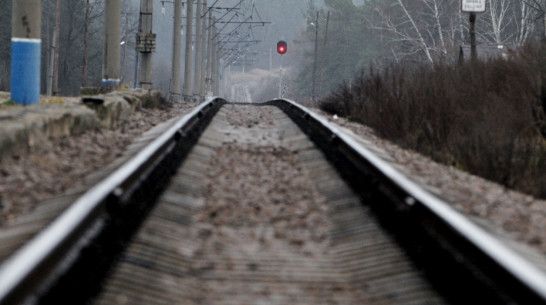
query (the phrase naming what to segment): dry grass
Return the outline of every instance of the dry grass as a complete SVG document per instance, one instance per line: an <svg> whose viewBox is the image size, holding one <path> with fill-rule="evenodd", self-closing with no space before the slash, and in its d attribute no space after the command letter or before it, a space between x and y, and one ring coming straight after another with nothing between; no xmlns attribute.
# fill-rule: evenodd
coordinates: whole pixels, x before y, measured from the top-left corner
<svg viewBox="0 0 546 305"><path fill-rule="evenodd" d="M321 102L321 108L326 111L350 118L374 128L380 135L406 147L428 155L438 161L454 166L517 190L546 199L546 123L545 119L546 93L546 44L525 47L507 61L502 59L486 62L466 63L458 66L438 65L432 68L392 66L386 70L362 72L352 87L342 86Z"/></svg>

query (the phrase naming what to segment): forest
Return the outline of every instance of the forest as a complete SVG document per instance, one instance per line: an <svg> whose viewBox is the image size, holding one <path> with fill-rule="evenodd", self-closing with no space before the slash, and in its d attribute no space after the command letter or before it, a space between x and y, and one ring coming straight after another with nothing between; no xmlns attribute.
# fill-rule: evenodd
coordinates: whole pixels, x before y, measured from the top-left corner
<svg viewBox="0 0 546 305"><path fill-rule="evenodd" d="M318 40L318 65L320 72L315 82L320 82L318 96L324 96L342 82L350 82L363 69L381 69L392 63L408 65L434 65L440 63L452 64L458 62L460 46L470 44L469 31L469 14L461 12L461 0L367 0L358 2L349 0L331 0L317 1L309 0L306 15L307 27L298 40L306 45L306 54L299 73L295 94L299 97L311 96L312 69L314 64L313 43ZM511 49L520 47L529 42L544 39L546 23L546 0L486 0L486 11L477 15L476 29L478 45L501 45ZM317 20L317 11L319 16L318 23L318 36L314 25Z"/></svg>

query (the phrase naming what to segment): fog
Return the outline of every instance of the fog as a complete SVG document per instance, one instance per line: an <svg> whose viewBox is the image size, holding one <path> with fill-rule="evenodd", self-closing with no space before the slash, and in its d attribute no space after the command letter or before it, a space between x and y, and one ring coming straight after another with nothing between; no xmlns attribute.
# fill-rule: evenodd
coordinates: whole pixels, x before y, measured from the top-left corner
<svg viewBox="0 0 546 305"><path fill-rule="evenodd" d="M430 65L440 61L451 62L458 57L460 45L469 43L467 18L461 18L459 1L445 1L435 16L434 8L421 1L402 0L207 0L215 18L220 40L217 46L220 51L221 95L233 92L249 92L252 99L278 97L279 79L282 70L284 92L293 99L325 96L344 83L350 83L357 74L372 67L382 70L389 62L404 64ZM56 29L55 0L43 0L42 5L42 59L41 92L44 93L53 68L58 66L59 83L58 94L79 95L82 87L101 87L104 48L104 0L90 0L91 14L89 21L85 20L86 1L68 0L62 2L59 48L54 48L53 39ZM479 44L498 44L520 46L534 40L542 39L546 31L543 12L529 9L523 1L505 2L510 15L495 10L480 16L477 26ZM173 0L154 0L153 30L157 38L153 61L153 87L168 94L172 72L173 42ZM139 24L140 0L122 0L121 41L121 80L123 86L134 87L138 68L135 45ZM6 9L0 11L0 82L0 89L9 91L10 67L11 1L0 0ZM283 55L277 54L275 48L279 39L288 42L288 51ZM84 30L86 22L89 26L89 42L84 52ZM180 31L182 45L186 41L185 16ZM55 66L51 59L55 50L59 50L59 62ZM313 25L317 11L320 16L318 28ZM232 90L231 86L250 87L243 90ZM87 54L88 63L84 63L84 53ZM522 23L522 18L534 22ZM180 55L184 59L184 45ZM426 15L439 18L421 18ZM313 54L316 45L318 55ZM182 59L181 72L185 68ZM327 26L327 16L331 17ZM410 20L420 20L416 24Z"/></svg>
<svg viewBox="0 0 546 305"><path fill-rule="evenodd" d="M285 66L294 66L298 59L297 50L302 46L297 46L294 42L298 34L306 28L304 16L308 1L298 0L281 0L277 1L263 0L208 0L208 7L215 3L214 16L219 22L226 21L256 22L251 24L223 23L217 23L216 27L221 30L221 34L235 33L237 38L225 38L224 48L235 49L227 52L221 60L223 71L226 79L237 80L242 72L249 72L256 69L270 71L276 75L282 62ZM154 1L154 14L153 31L157 34L156 50L153 56L153 76L154 86L164 92L169 92L172 64L173 26L174 6L172 2L166 1ZM276 53L276 43L280 40L288 41L289 52L282 56ZM269 77L268 73L258 73L254 72L242 78L247 80L254 75L257 79L250 83L259 83L264 76ZM183 18L181 34L183 44L185 41L185 12ZM137 9L140 5L140 0L131 0L130 5ZM224 87L234 85L229 83L223 82L223 89L232 92ZM228 71L235 74L231 78L227 76ZM239 8L229 12L226 8ZM184 58L184 46L180 54ZM237 43L231 41L253 41ZM193 32L195 42L195 21ZM182 72L184 68L184 61L182 60ZM132 80L132 75L127 78Z"/></svg>

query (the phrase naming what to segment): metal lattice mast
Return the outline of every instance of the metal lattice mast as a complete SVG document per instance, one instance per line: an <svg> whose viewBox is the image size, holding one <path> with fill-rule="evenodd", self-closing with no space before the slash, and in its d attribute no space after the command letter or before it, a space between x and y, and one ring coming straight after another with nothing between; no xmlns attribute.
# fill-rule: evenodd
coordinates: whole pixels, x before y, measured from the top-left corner
<svg viewBox="0 0 546 305"><path fill-rule="evenodd" d="M137 42L136 49L140 54L140 64L139 87L146 89L151 89L153 84L152 73L152 54L155 50L156 35L152 33L153 15L153 0L141 0L140 17L140 27L139 32L137 35Z"/></svg>

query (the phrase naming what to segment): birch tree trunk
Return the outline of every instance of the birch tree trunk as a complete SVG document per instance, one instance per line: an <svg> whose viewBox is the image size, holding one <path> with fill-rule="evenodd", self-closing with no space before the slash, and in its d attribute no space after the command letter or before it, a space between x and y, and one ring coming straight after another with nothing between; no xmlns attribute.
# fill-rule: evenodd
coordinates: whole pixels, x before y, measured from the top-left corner
<svg viewBox="0 0 546 305"><path fill-rule="evenodd" d="M423 37L419 28L416 24L414 20L407 10L405 6L402 1L403 0L397 0L398 3L400 7L401 7L416 33L417 33L419 44L420 45L422 50L425 54L429 62L433 65L434 61L431 54L426 42Z"/></svg>
<svg viewBox="0 0 546 305"><path fill-rule="evenodd" d="M508 0L488 0L489 6L489 11L491 26L491 35L494 43L500 44L504 43L502 35L503 29L509 21L506 16L509 8L509 4Z"/></svg>

